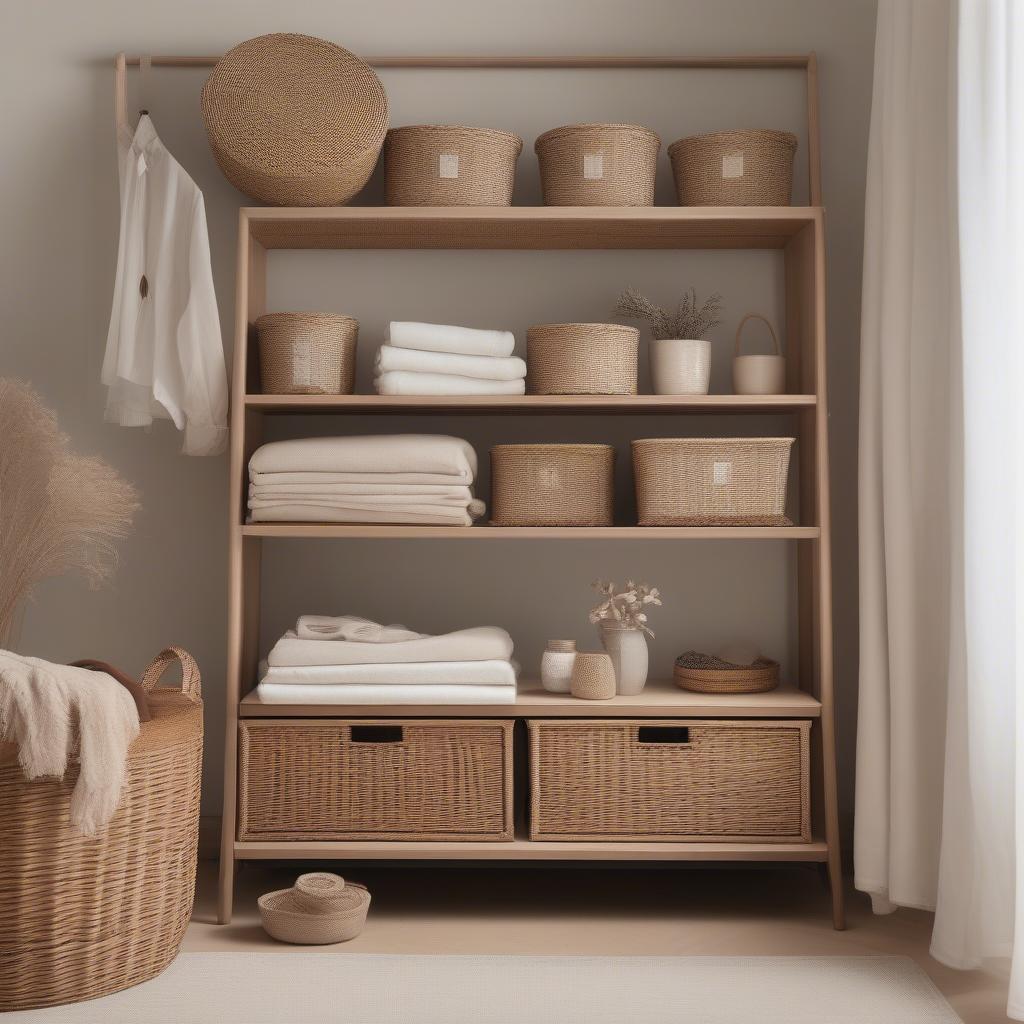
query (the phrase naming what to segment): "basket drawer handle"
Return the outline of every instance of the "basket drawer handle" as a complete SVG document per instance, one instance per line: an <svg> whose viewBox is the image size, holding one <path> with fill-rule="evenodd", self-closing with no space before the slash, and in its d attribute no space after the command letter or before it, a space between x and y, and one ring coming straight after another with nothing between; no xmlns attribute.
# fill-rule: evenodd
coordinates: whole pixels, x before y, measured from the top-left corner
<svg viewBox="0 0 1024 1024"><path fill-rule="evenodd" d="M354 743L372 743L376 744L389 743L400 743L404 741L404 727L399 725L352 725L350 729L350 740Z"/></svg>
<svg viewBox="0 0 1024 1024"><path fill-rule="evenodd" d="M638 730L638 743L643 744L673 744L678 745L690 743L690 731L688 727L670 726L640 726Z"/></svg>

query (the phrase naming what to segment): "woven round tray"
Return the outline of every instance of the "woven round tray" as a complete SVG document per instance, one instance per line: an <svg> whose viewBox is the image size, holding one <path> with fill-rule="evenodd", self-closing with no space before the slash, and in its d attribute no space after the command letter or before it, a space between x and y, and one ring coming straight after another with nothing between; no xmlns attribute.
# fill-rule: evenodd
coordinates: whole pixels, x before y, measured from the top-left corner
<svg viewBox="0 0 1024 1024"><path fill-rule="evenodd" d="M616 124L575 124L550 130L536 139L535 148L539 162L544 203L551 206L653 206L657 158L661 142L657 134L643 126Z"/></svg>
<svg viewBox="0 0 1024 1024"><path fill-rule="evenodd" d="M276 940L295 944L327 944L347 941L357 936L364 927L371 899L369 892L362 886L353 882L346 882L338 897L339 909L309 912L297 903L295 889L278 890L259 897L258 904L264 929Z"/></svg>
<svg viewBox="0 0 1024 1024"><path fill-rule="evenodd" d="M570 691L574 697L591 700L604 700L614 698L616 691L616 682L613 664L609 655L602 653L581 652L576 654L571 678Z"/></svg>
<svg viewBox="0 0 1024 1024"><path fill-rule="evenodd" d="M517 135L502 131L455 125L422 125L396 128L388 131L384 146L386 203L395 206L507 206L511 204L516 165L523 143Z"/></svg>
<svg viewBox="0 0 1024 1024"><path fill-rule="evenodd" d="M672 166L678 201L683 206L706 206L755 205L788 206L791 202L793 161L798 142L792 133L769 130L740 130L701 135L681 139L671 145L668 152Z"/></svg>
<svg viewBox="0 0 1024 1024"><path fill-rule="evenodd" d="M678 687L689 691L718 694L767 692L777 687L779 680L779 663L762 657L745 666L737 665L714 656L694 651L688 651L678 657L675 662L673 675Z"/></svg>
<svg viewBox="0 0 1024 1024"><path fill-rule="evenodd" d="M638 329L620 324L579 323L535 325L527 330L527 391L531 394L637 394Z"/></svg>
<svg viewBox="0 0 1024 1024"><path fill-rule="evenodd" d="M264 394L349 394L353 393L359 322L345 315L319 313L279 312L262 315L256 321L259 351L261 387Z"/></svg>
<svg viewBox="0 0 1024 1024"><path fill-rule="evenodd" d="M229 50L217 63L202 90L202 115L213 154L226 177L241 191L258 200L275 205L328 206L346 202L364 186L373 171L387 130L388 104L382 84L372 68L350 52L330 42L300 34L271 34L250 39Z"/></svg>

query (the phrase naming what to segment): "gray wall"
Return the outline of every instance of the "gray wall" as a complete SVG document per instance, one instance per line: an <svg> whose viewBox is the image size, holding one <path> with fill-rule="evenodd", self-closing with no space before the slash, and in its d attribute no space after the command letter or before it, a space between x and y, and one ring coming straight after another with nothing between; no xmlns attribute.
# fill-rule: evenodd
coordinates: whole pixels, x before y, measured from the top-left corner
<svg viewBox="0 0 1024 1024"><path fill-rule="evenodd" d="M844 807L850 808L856 680L856 426L862 215L875 8L871 0L570 0L490 5L459 0L352 4L313 0L228 3L42 2L6 6L0 44L5 72L4 155L0 171L5 213L0 249L4 334L0 373L28 378L54 407L79 450L104 456L139 487L144 505L113 585L95 593L73 578L45 584L27 614L20 648L56 660L92 654L137 672L161 645L175 641L194 651L203 669L208 705L205 807L215 813L219 799L226 605L226 459L185 459L167 423L145 433L103 424L100 377L117 237L117 191L112 122L112 57L115 51L208 54L262 32L292 30L322 35L361 53L710 54L818 51L820 61L824 191L828 212L830 384L836 560L836 635ZM530 671L547 636L571 635L590 645L588 582L597 576L646 578L662 587L666 605L654 617L653 671L666 675L677 652L747 636L788 664L793 657L791 545L543 543L289 543L266 545L264 641L268 642L299 612L349 610L434 631L488 621L508 626ZM780 260L765 253L377 253L275 254L271 261L270 307L347 311L361 320L362 382L388 319L419 319L511 327L520 337L531 322L605 318L620 288L632 283L668 303L683 286L724 293L726 311L716 347L713 389L728 390L728 350L738 317L756 309L782 323ZM638 121L658 130L666 145L683 134L722 127L769 126L804 132L800 73L645 71L393 71L382 73L395 124L450 121L509 128L527 139L516 186L518 203L539 200L532 139L548 128L575 120ZM225 342L231 340L236 209L246 201L224 181L210 158L197 108L204 70L154 70L146 99L161 137L205 192ZM620 503L628 508L628 438L678 431L669 420L487 418L374 420L366 430L441 430L464 434L483 452L494 439L609 439L618 446ZM785 430L786 420L688 420L699 431ZM314 429L356 432L362 425L348 417L317 422ZM659 174L659 202L672 201L664 153ZM798 156L797 202L806 189L803 146ZM273 427L282 437L300 426L283 419Z"/></svg>

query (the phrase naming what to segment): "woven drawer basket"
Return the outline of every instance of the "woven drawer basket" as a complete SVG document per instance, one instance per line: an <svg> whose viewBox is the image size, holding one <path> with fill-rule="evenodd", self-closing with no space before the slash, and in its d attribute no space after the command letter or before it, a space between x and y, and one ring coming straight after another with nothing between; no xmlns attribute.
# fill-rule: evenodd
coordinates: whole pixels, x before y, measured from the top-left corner
<svg viewBox="0 0 1024 1024"><path fill-rule="evenodd" d="M715 525L785 526L791 523L785 515L786 487L792 438L669 438L636 440L632 442L639 526Z"/></svg>
<svg viewBox="0 0 1024 1024"><path fill-rule="evenodd" d="M506 841L512 839L512 721L455 721L413 720L365 721L267 719L240 723L238 839L286 840L479 840Z"/></svg>
<svg viewBox="0 0 1024 1024"><path fill-rule="evenodd" d="M539 161L544 202L547 206L653 206L656 169L661 140L653 131L638 125L604 124L576 124L553 129L536 139L535 148Z"/></svg>
<svg viewBox="0 0 1024 1024"><path fill-rule="evenodd" d="M262 315L256 322L259 350L261 385L264 394L353 394L359 322L351 317L336 314L282 312Z"/></svg>
<svg viewBox="0 0 1024 1024"><path fill-rule="evenodd" d="M527 334L527 391L531 394L636 394L639 331L635 328L617 324L585 323L539 325L529 328Z"/></svg>
<svg viewBox="0 0 1024 1024"><path fill-rule="evenodd" d="M386 203L393 206L507 206L511 204L517 160L522 148L522 139L513 134L501 131L453 125L424 125L397 128L388 132L384 146Z"/></svg>
<svg viewBox="0 0 1024 1024"><path fill-rule="evenodd" d="M529 722L531 793L530 838L535 840L680 841L790 842L810 840L809 780L809 721L770 721L621 720L533 720Z"/></svg>
<svg viewBox="0 0 1024 1024"><path fill-rule="evenodd" d="M148 692L152 717L129 749L123 802L104 831L85 837L69 824L70 797L77 779L77 767L60 780L25 780L14 744L0 743L0 957L0 1012L50 1006L94 998L142 983L161 973L177 954L192 912L197 854L203 723L199 672L191 656L177 648L167 648L148 668L141 683ZM176 659L183 663L182 691L155 686L165 669Z"/></svg>
<svg viewBox="0 0 1024 1024"><path fill-rule="evenodd" d="M330 42L300 34L271 34L250 39L229 50L217 63L202 89L202 115L213 154L224 175L235 187L255 199L275 205L328 206L344 203L364 187L374 168L387 130L388 106L384 88L372 68L350 52Z"/></svg>
<svg viewBox="0 0 1024 1024"><path fill-rule="evenodd" d="M598 444L522 444L493 446L491 450L492 522L494 526L607 526L613 524L614 470L614 447Z"/></svg>
<svg viewBox="0 0 1024 1024"><path fill-rule="evenodd" d="M791 202L793 161L798 139L790 133L768 130L725 131L681 139L669 147L678 200L682 206L788 206Z"/></svg>

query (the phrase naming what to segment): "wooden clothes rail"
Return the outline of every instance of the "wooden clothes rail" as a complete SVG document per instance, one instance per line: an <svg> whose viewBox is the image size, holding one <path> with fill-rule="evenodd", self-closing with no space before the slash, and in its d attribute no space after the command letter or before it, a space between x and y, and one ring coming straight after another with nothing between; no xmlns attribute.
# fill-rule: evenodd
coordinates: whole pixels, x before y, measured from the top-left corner
<svg viewBox="0 0 1024 1024"><path fill-rule="evenodd" d="M373 67L393 69L594 69L759 70L804 70L806 78L806 98L809 206L821 206L821 185L817 58L813 52L808 54L787 55L667 56L471 56L383 56L362 58ZM213 67L220 58L213 56L154 55L133 56L120 53L115 57L115 122L117 127L127 126L127 67L140 67L145 60L149 66L184 68Z"/></svg>

